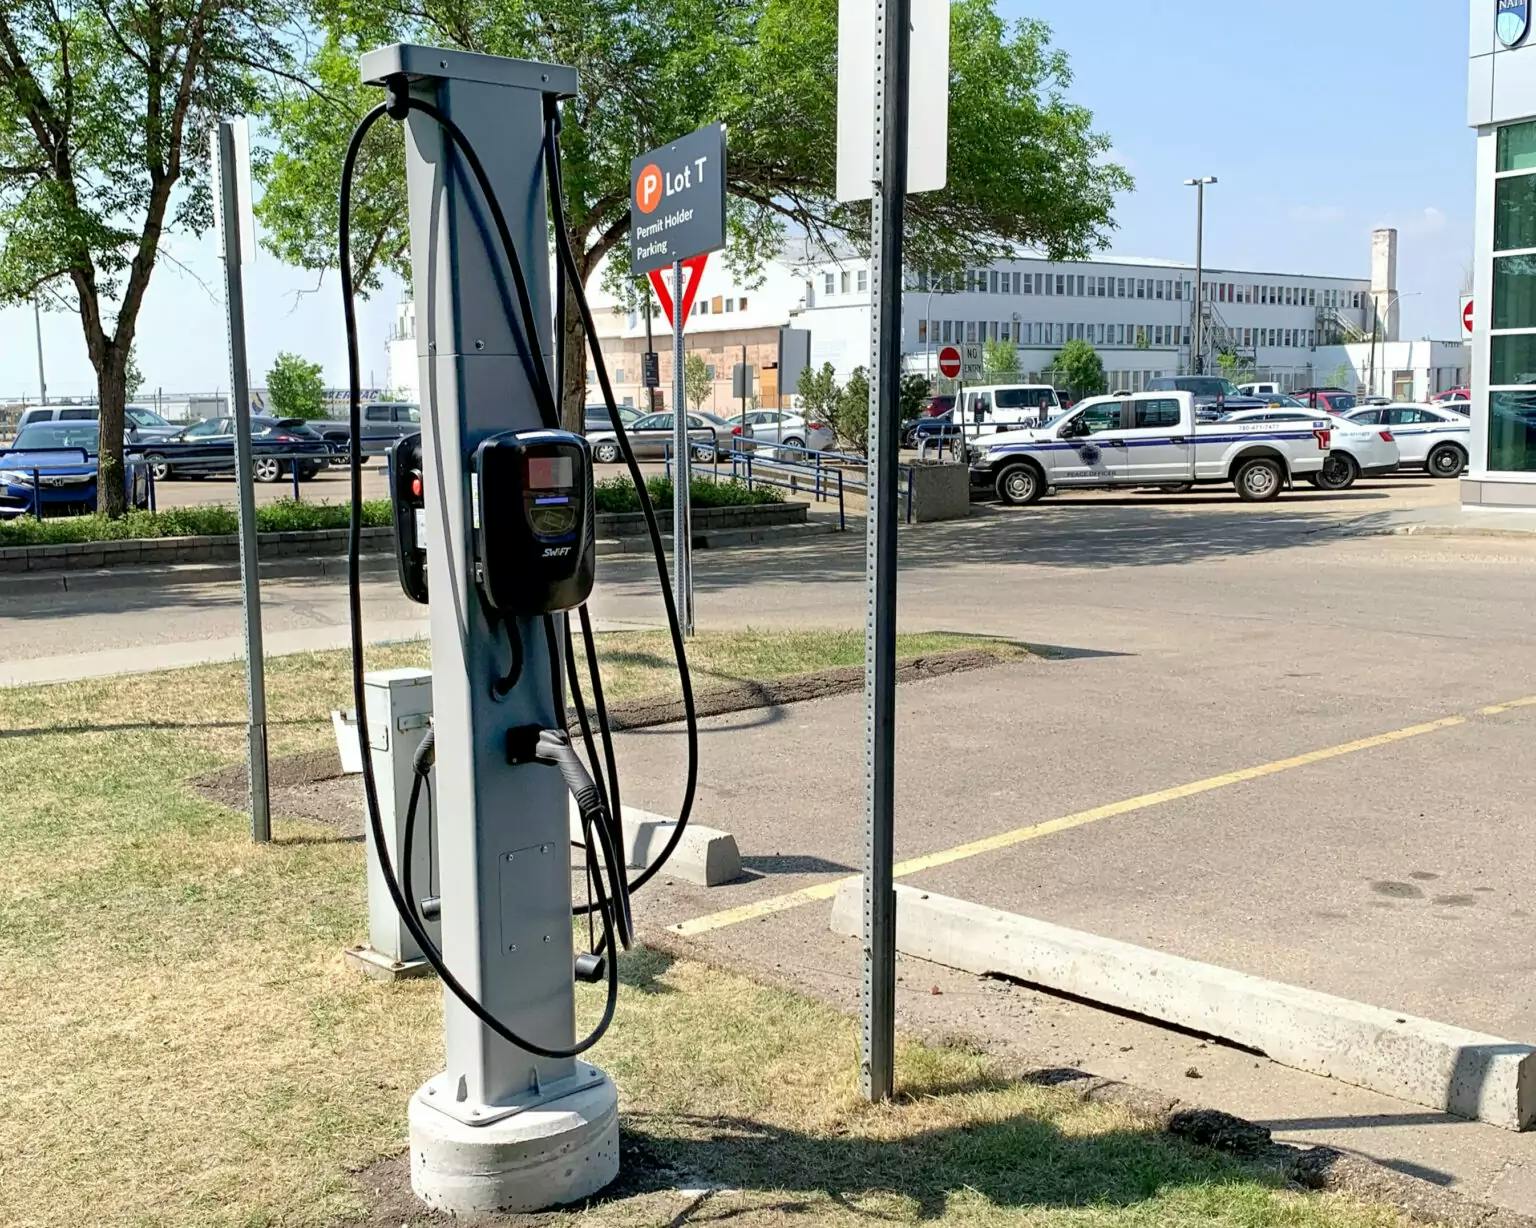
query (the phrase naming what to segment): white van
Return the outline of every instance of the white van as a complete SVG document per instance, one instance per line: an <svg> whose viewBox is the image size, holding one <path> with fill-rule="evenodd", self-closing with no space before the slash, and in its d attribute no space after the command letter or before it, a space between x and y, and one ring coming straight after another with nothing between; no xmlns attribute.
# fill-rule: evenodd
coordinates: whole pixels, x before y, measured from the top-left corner
<svg viewBox="0 0 1536 1228"><path fill-rule="evenodd" d="M1038 426L1062 409L1056 389L1049 385L993 385L963 388L952 420L974 433L991 433L999 430Z"/></svg>
<svg viewBox="0 0 1536 1228"><path fill-rule="evenodd" d="M1244 396L1253 397L1260 397L1278 395L1282 395L1284 391L1278 382L1253 382L1243 384L1238 386L1239 390Z"/></svg>

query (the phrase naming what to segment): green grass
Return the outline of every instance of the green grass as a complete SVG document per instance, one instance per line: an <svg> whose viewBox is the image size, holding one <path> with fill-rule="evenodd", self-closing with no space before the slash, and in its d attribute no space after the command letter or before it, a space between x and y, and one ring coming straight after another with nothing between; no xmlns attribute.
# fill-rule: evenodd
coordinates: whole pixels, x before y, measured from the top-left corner
<svg viewBox="0 0 1536 1228"><path fill-rule="evenodd" d="M315 825L278 821L273 845L252 846L244 818L205 799L183 782L240 756L244 736L241 669L234 664L0 692L0 776L5 782L5 822L0 825L0 1002L0 1220L7 1228L329 1226L369 1213L355 1171L404 1150L405 1099L441 1062L439 988L428 981L381 987L347 970L339 951L367 930L361 847ZM617 1023L593 1055L620 1084L625 1127L638 1147L695 1185L718 1187L688 1222L727 1221L751 1228L927 1223L969 1228L1389 1228L1397 1217L1342 1198L1296 1194L1269 1174L1173 1141L1113 1106L1081 1104L1059 1090L1008 1083L983 1053L906 1042L898 1056L899 1101L869 1108L856 1095L857 1032L850 1020L812 1000L642 949L626 959ZM346 701L345 657L326 654L274 659L268 671L274 754L331 745L328 710ZM752 670L846 661L857 636L827 633L789 648L718 639L698 651L702 672L731 677ZM555 1221L600 1228L679 1222L693 1200L668 1188L643 1191ZM373 651L373 666L404 664L421 650L411 644ZM596 989L581 989L586 1019L599 1007Z"/></svg>
<svg viewBox="0 0 1536 1228"><path fill-rule="evenodd" d="M52 518L41 521L25 517L0 524L0 546L51 545L144 538L233 535L239 530L236 509L218 505L131 512L116 521L100 515ZM257 531L265 533L346 528L349 522L349 507L344 504L329 504L285 499L257 507ZM362 506L362 523L369 527L388 526L393 522L389 500L368 500Z"/></svg>

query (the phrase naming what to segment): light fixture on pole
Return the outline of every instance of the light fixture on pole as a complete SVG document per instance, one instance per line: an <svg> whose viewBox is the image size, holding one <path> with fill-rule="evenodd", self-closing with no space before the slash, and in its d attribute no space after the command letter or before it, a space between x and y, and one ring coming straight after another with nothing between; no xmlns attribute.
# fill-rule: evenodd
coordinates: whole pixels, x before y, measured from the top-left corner
<svg viewBox="0 0 1536 1228"><path fill-rule="evenodd" d="M1203 374L1203 344L1204 340L1203 299L1203 203L1205 186L1219 183L1216 177L1187 178L1183 183L1197 188L1197 219L1196 268L1194 288L1193 326L1191 355L1193 374Z"/></svg>

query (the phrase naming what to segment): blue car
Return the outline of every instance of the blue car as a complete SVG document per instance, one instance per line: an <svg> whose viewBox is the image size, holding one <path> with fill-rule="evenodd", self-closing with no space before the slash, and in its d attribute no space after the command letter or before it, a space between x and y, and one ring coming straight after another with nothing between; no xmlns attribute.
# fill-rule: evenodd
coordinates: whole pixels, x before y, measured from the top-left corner
<svg viewBox="0 0 1536 1228"><path fill-rule="evenodd" d="M11 448L0 450L0 519L35 514L40 507L43 514L81 514L94 512L97 505L99 427L95 421L56 421L23 426ZM129 507L143 508L149 506L149 469L131 449L126 452L125 492Z"/></svg>

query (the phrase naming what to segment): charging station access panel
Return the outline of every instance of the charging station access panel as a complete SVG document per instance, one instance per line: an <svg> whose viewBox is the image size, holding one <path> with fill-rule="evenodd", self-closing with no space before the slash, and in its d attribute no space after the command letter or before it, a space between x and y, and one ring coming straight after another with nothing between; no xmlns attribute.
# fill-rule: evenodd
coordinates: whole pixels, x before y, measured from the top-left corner
<svg viewBox="0 0 1536 1228"><path fill-rule="evenodd" d="M476 539L478 577L489 605L505 613L529 617L575 608L591 593L595 575L595 528L591 452L584 437L563 431L537 430L503 433L486 440L476 449L472 511Z"/></svg>

